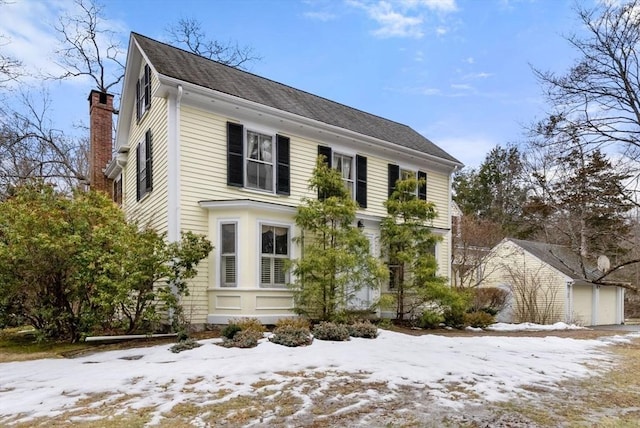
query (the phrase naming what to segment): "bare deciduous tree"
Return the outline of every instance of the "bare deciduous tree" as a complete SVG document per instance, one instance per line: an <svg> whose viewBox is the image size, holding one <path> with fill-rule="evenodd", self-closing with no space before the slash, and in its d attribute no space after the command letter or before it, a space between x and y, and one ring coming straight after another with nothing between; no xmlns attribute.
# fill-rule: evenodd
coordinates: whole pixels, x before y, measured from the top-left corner
<svg viewBox="0 0 640 428"><path fill-rule="evenodd" d="M552 72L533 69L543 86L547 98L554 110L547 123L547 131L553 130L566 133L567 126L578 131L583 144L599 147L606 145L617 145L629 157L637 160L640 156L640 62L637 50L640 45L640 0L621 2L599 2L597 7L588 10L577 4L576 11L581 26L587 34L572 35L565 38L580 56L566 74L558 75Z"/></svg>
<svg viewBox="0 0 640 428"><path fill-rule="evenodd" d="M62 75L52 77L63 79L73 77L85 77L91 79L100 92L109 92L116 88L124 77L124 64L120 59L124 54L117 37L116 33L106 27L103 22L104 8L95 0L74 0L80 12L76 14L68 14L61 17L55 28L61 36L62 48L56 51L58 64L65 70Z"/></svg>
<svg viewBox="0 0 640 428"><path fill-rule="evenodd" d="M47 119L47 111L50 105L50 99L43 93L41 105L28 96L23 96L24 113L14 112L6 116L0 124L0 195L6 195L10 193L12 188L31 179L38 178L54 184L64 192L76 187L86 180L88 169L88 139L74 139L67 136L61 131L55 129Z"/></svg>
<svg viewBox="0 0 640 428"><path fill-rule="evenodd" d="M487 266L487 259L491 249L506 236L500 225L489 220L479 219L471 215L463 215L452 220L452 285L457 288L477 287L489 273Z"/></svg>
<svg viewBox="0 0 640 428"><path fill-rule="evenodd" d="M168 27L166 30L172 42L185 47L190 51L196 54L207 58L212 59L235 68L246 69L245 64L262 59L255 54L253 48L246 46L240 46L234 42L227 42L225 43L215 40L208 39L199 21L192 18L181 18L178 23Z"/></svg>
<svg viewBox="0 0 640 428"><path fill-rule="evenodd" d="M561 310L558 303L559 290L550 283L542 266L527 267L524 263L503 263L502 268L506 274L513 300L511 309L514 323L528 322L542 324L550 324L560 320Z"/></svg>

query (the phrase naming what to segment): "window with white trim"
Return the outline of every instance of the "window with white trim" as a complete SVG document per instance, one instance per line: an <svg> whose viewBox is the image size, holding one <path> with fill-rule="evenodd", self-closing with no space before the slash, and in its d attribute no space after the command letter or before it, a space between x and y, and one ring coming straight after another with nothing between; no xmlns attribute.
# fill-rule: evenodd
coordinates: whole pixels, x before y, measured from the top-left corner
<svg viewBox="0 0 640 428"><path fill-rule="evenodd" d="M272 192L274 188L274 168L273 161L275 157L274 152L273 136L247 130L246 134L246 187L254 189L264 190Z"/></svg>
<svg viewBox="0 0 640 428"><path fill-rule="evenodd" d="M408 169L405 169L401 168L400 171L400 179L403 180L412 179L416 179L417 175L416 171ZM416 197L418 194L418 187L417 185L413 192ZM412 192L408 192L406 193L410 193Z"/></svg>
<svg viewBox="0 0 640 428"><path fill-rule="evenodd" d="M144 114L151 107L151 73L149 65L145 65L142 70L141 74L136 84L136 119L140 120Z"/></svg>
<svg viewBox="0 0 640 428"><path fill-rule="evenodd" d="M153 189L153 176L152 171L153 167L152 138L151 129L147 130L143 141L139 143L136 149L137 158L136 163L136 168L137 200L139 201Z"/></svg>
<svg viewBox="0 0 640 428"><path fill-rule="evenodd" d="M221 275L220 282L221 287L237 287L237 238L237 224L234 222L229 222L227 223L222 223L220 227L220 271Z"/></svg>
<svg viewBox="0 0 640 428"><path fill-rule="evenodd" d="M289 249L290 245L289 234L289 227L261 224L261 240L260 287L271 288L284 288L288 282L288 273L285 267L286 262L290 257Z"/></svg>
<svg viewBox="0 0 640 428"><path fill-rule="evenodd" d="M332 164L335 169L340 172L344 183L350 195L353 199L355 196L355 192L354 188L355 184L354 175L354 157L338 153L333 153L333 160Z"/></svg>

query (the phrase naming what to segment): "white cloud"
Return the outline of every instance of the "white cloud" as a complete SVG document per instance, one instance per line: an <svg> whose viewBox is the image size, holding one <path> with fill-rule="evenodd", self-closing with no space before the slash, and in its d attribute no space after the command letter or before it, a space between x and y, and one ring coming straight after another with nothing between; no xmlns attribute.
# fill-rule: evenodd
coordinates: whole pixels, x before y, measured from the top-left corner
<svg viewBox="0 0 640 428"><path fill-rule="evenodd" d="M59 33L54 29L62 15L82 15L83 13L74 2L65 1L38 2L34 1L14 1L2 5L0 16L0 33L3 37L5 44L1 47L4 55L11 57L21 62L25 71L29 73L32 77L23 82L30 83L41 81L43 75L62 75L65 71L57 64L58 60L56 52L60 47ZM126 34L124 25L118 21L101 22L101 27L119 34ZM99 33L97 40L104 53L109 42ZM90 84L87 79L72 79L64 82L70 84ZM120 59L124 62L124 57Z"/></svg>
<svg viewBox="0 0 640 428"><path fill-rule="evenodd" d="M476 167L483 162L488 152L494 147L501 142L484 136L476 135L467 135L463 136L446 136L432 139L436 144L444 149L459 160L466 166L471 167Z"/></svg>
<svg viewBox="0 0 640 428"><path fill-rule="evenodd" d="M461 78L465 80L485 79L490 77L493 76L493 73L481 72L477 72L479 73L473 73L467 74Z"/></svg>
<svg viewBox="0 0 640 428"><path fill-rule="evenodd" d="M460 90L471 90L474 88L470 85L466 84L451 84L451 88L453 89Z"/></svg>
<svg viewBox="0 0 640 428"><path fill-rule="evenodd" d="M464 61L469 64L474 64L475 61L473 57L469 57L464 60Z"/></svg>
<svg viewBox="0 0 640 428"><path fill-rule="evenodd" d="M303 16L310 19L325 22L330 21L336 19L337 17L336 15L328 12L307 12L303 14Z"/></svg>
<svg viewBox="0 0 640 428"><path fill-rule="evenodd" d="M31 72L35 71L39 73L48 72L54 73L60 70L52 61L52 57L58 43L53 27L54 22L60 11L51 4L46 4L38 2L20 1L19 2L3 4L0 16L0 27L6 43L2 48L4 54L22 62L24 69ZM34 19L34 17L42 17L42 19ZM50 17L48 21L46 17Z"/></svg>
<svg viewBox="0 0 640 428"><path fill-rule="evenodd" d="M376 1L360 0L347 0L347 4L365 11L368 16L380 26L372 32L375 36L383 38L399 37L404 38L422 38L425 33L425 14L434 13L449 13L457 10L455 0L380 0ZM442 25L434 29L436 35L445 35L449 30Z"/></svg>

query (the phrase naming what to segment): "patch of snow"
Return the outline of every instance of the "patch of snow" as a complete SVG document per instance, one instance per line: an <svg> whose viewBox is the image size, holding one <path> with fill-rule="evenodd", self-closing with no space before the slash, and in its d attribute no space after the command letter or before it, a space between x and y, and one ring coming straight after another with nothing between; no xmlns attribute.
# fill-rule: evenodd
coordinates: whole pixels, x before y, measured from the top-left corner
<svg viewBox="0 0 640 428"><path fill-rule="evenodd" d="M325 374L323 381L347 381L352 374L367 382L383 382L393 389L398 386L422 387L441 404L455 408L460 405L459 396L447 386L458 385L479 396L478 402L501 400L533 394L522 388L526 385L537 385L548 388L565 379L593 375L593 368L589 369L584 364L596 361L603 370L613 365L613 356L605 348L616 341L583 340L555 337L450 337L434 335L415 336L381 330L378 339L353 338L348 342L315 341L308 347L288 348L262 339L257 347L249 349L226 348L215 345L220 339L202 340L201 347L176 354L169 352L170 345L104 352L73 359L48 359L0 364L0 424L9 417L22 414L21 422L38 417L49 417L76 408L78 401L92 394L108 393L106 401L122 400L121 411L155 406L153 422L161 422L161 413L169 411L178 403L215 396L216 391L228 390L232 393L226 397L255 393L253 383L272 379L267 388L296 394L306 400L310 400L291 382L292 378L307 379L320 371ZM384 399L371 390L371 400Z"/></svg>
<svg viewBox="0 0 640 428"><path fill-rule="evenodd" d="M486 330L511 332L518 331L543 331L566 330L572 330L585 329L587 328L573 324L567 324L563 322L559 322L552 324L540 324L530 323L526 323L515 324L507 323L496 323L487 327Z"/></svg>

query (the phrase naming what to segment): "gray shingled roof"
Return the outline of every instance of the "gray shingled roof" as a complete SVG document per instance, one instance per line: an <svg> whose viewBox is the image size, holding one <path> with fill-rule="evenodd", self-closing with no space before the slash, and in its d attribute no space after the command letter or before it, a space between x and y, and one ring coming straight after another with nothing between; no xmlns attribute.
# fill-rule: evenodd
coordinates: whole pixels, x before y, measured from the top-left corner
<svg viewBox="0 0 640 428"><path fill-rule="evenodd" d="M585 262L585 271L586 275L583 275L579 255L569 248L564 246L509 238L509 240L516 244L539 259L558 270L573 280L592 281L600 277L603 274L591 263Z"/></svg>
<svg viewBox="0 0 640 428"><path fill-rule="evenodd" d="M132 37L136 40L155 69L160 74L261 104L327 124L332 125L412 149L456 163L460 162L426 138L408 126L367 113L291 87L205 58L132 32Z"/></svg>

